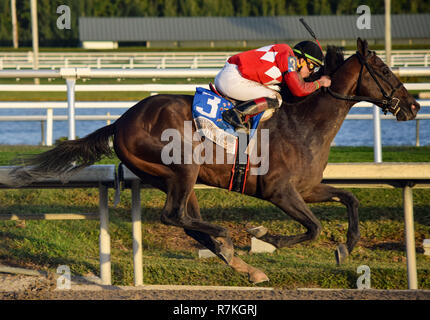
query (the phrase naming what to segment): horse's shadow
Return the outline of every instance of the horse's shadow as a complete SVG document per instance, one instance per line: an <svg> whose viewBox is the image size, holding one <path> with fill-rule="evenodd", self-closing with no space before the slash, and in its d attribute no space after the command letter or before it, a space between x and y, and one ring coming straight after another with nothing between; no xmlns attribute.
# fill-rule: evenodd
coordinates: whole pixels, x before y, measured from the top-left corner
<svg viewBox="0 0 430 320"><path fill-rule="evenodd" d="M227 208L219 206L220 207L204 208L201 209L201 214L204 220L210 222L228 221L229 222L238 222L251 221L264 223L264 222L284 220L293 220L276 207L257 208L253 207L234 206ZM360 208L360 221L364 222L369 221L373 222L387 220L400 222L404 222L403 207L393 207L389 206L381 207L370 206ZM326 221L341 220L347 222L347 214L344 208L336 204L331 205L310 205L311 209L321 221ZM427 225L430 223L428 215L430 208L429 206L414 206L414 221L419 224ZM142 220L149 222L159 222L162 208L147 208L143 207L142 212ZM122 216L126 218L127 213L123 212Z"/></svg>
<svg viewBox="0 0 430 320"><path fill-rule="evenodd" d="M251 205L241 204L225 206L213 206L209 208L201 207L201 214L204 220L210 222L221 221L238 222L251 221L264 223L265 221L292 220L274 205L261 200ZM53 206L48 208L42 205L32 205L32 212L28 212L26 205L14 205L5 207L0 206L0 214L24 214L33 213L35 214L56 213L60 210L76 213L89 212L97 213L99 208L92 206ZM384 220L399 221L404 222L403 206L360 206L360 221L380 221ZM333 203L326 203L324 204L311 204L310 208L321 221L347 220L347 215L345 209L341 204ZM113 222L123 223L131 221L131 208L127 205L115 208L112 204L109 207L110 217ZM163 207L146 206L146 201L141 201L142 221L151 222L159 222ZM427 215L430 210L430 205L421 205L414 205L414 221L419 224L430 225L430 217Z"/></svg>
<svg viewBox="0 0 430 320"><path fill-rule="evenodd" d="M56 268L60 265L67 265L69 266L78 265L96 274L99 272L98 266L81 260L76 260L64 257L53 256L48 254L47 251L60 251L64 249L53 242L48 241L44 241L44 247L49 247L46 251L35 253L28 250L28 248L16 246L17 247L11 246L7 248L8 253L8 257L0 257L2 261L6 261L8 265L12 266L21 267L27 264L34 266L34 264L47 266L47 268ZM40 242L40 238L37 238L26 235L21 235L6 231L0 231L0 237L3 239L10 238L16 241L28 241L32 243L36 243ZM20 260L14 260L18 258ZM9 258L14 257L16 258Z"/></svg>

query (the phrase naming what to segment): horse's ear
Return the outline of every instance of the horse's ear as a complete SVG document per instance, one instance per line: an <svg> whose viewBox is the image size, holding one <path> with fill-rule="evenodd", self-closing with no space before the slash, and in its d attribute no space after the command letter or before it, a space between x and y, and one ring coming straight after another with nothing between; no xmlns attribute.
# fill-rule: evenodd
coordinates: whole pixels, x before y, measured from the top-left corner
<svg viewBox="0 0 430 320"><path fill-rule="evenodd" d="M358 38L357 41L357 51L363 55L363 56L367 56L368 50L368 45L367 40L363 40L360 38Z"/></svg>

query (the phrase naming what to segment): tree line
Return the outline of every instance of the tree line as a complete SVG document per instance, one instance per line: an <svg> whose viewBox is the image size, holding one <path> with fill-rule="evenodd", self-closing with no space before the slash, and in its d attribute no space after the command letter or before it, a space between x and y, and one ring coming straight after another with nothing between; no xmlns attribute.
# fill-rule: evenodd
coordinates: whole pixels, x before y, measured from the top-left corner
<svg viewBox="0 0 430 320"><path fill-rule="evenodd" d="M381 14L385 13L384 0L252 0L38 0L39 39L40 45L51 46L77 46L79 39L78 21L79 17L183 17L208 16L235 16L239 17L254 16L309 15L355 15L358 5L369 5L372 14ZM16 0L19 36L20 45L31 45L31 27L30 0ZM0 45L10 46L12 42L11 0L0 0ZM392 14L413 13L430 13L430 0L391 0ZM71 30L58 30L56 22L60 15L56 11L59 5L68 5L71 10Z"/></svg>

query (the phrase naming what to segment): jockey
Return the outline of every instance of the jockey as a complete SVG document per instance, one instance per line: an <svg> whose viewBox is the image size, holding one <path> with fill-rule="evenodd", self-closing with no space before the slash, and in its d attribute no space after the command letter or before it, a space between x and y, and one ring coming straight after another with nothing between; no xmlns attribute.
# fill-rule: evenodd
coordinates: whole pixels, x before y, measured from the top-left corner
<svg viewBox="0 0 430 320"><path fill-rule="evenodd" d="M275 44L237 54L229 58L224 67L215 78L216 89L222 94L236 100L245 101L231 109L224 111L222 115L224 120L232 125L237 129L247 129L245 125L249 118L271 108L276 109L280 107L282 103L279 84L283 82L287 85L292 94L299 97L308 95L321 87L330 87L331 81L327 75L313 82L306 82L302 79L307 78L323 64L323 54L320 48L312 41L302 41L292 48L286 44Z"/></svg>

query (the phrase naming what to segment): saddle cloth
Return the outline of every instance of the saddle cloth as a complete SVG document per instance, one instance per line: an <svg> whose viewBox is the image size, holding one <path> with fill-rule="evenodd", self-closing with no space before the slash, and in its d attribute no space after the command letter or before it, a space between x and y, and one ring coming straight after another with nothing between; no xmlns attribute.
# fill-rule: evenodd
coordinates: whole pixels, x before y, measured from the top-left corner
<svg viewBox="0 0 430 320"><path fill-rule="evenodd" d="M236 154L236 144L238 137L238 133L236 133L233 126L223 120L222 116L222 112L234 107L232 103L226 99L218 95L211 91L201 87L197 87L193 102L192 111L193 119L197 129L203 135L207 138L225 149L228 154ZM261 113L251 119L251 127L249 141L251 141L257 127L264 113Z"/></svg>

